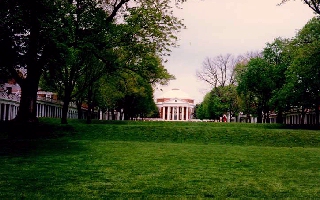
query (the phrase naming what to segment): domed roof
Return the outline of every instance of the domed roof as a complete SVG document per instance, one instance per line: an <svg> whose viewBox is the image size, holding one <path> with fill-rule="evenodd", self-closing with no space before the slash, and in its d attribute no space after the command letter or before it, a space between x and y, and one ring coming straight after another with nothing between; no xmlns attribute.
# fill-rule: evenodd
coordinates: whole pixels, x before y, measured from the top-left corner
<svg viewBox="0 0 320 200"><path fill-rule="evenodd" d="M186 99L193 99L192 97L183 91L179 89L175 88L173 89L168 91L158 97L158 99L163 98L168 98L173 99L171 98Z"/></svg>

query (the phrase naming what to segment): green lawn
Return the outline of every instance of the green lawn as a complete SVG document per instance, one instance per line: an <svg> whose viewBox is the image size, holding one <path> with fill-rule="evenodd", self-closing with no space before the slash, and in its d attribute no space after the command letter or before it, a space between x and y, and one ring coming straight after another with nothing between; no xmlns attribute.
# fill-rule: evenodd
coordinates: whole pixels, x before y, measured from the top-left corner
<svg viewBox="0 0 320 200"><path fill-rule="evenodd" d="M87 125L82 121L70 121L69 125L59 125L59 120L41 119L41 131L36 130L42 137L31 139L2 139L0 149L0 199L178 199L235 198L248 199L252 198L301 199L315 199L320 198L320 131L310 130L295 130L285 129L279 125L247 124L167 122L108 122L94 121L94 124ZM2 138L6 138L6 133L2 132Z"/></svg>

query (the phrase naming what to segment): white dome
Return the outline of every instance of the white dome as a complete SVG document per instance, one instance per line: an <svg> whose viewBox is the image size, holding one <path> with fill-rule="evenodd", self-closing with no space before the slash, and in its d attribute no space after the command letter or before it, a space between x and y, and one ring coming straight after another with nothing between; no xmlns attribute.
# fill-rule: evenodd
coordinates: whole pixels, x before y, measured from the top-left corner
<svg viewBox="0 0 320 200"><path fill-rule="evenodd" d="M158 99L163 98L168 98L173 99L171 98L186 99L193 99L193 98L183 91L179 89L175 88L173 89L168 91L158 97Z"/></svg>

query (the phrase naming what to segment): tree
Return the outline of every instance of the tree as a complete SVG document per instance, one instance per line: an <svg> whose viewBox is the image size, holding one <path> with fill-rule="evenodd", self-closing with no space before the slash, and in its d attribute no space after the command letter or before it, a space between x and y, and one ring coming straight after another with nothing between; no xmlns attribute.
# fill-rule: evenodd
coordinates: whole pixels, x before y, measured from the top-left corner
<svg viewBox="0 0 320 200"><path fill-rule="evenodd" d="M104 112L108 111L108 118L110 110L112 115L111 119L115 121L115 115L114 110L117 110L121 112L121 108L119 104L122 98L123 99L125 94L123 93L122 86L120 83L122 80L122 76L113 74L108 74L110 75L106 75L102 76L97 84L97 90L98 90L96 95L97 106Z"/></svg>
<svg viewBox="0 0 320 200"><path fill-rule="evenodd" d="M318 0L301 0L304 4L308 5L310 9L311 8L313 11L313 12L319 15L320 13L320 1ZM282 2L277 5L281 5L291 0L282 0Z"/></svg>
<svg viewBox="0 0 320 200"><path fill-rule="evenodd" d="M254 95L254 99L257 101L256 112L258 117L257 122L260 123L262 122L262 115L264 112L265 119L269 120L269 116L270 106L269 102L272 96L272 92L275 85L273 78L273 66L264 59L262 58L252 58L248 63L244 72L239 75L239 82L237 90L241 94L248 97L253 98L250 96Z"/></svg>
<svg viewBox="0 0 320 200"><path fill-rule="evenodd" d="M219 104L219 100L216 104L215 98L210 92L206 94L202 102L198 106L196 113L198 118L202 120L203 119L215 119L219 118L221 114L223 114L224 113L217 111L221 109L218 108L218 110L215 108L219 107L217 105L218 102Z"/></svg>
<svg viewBox="0 0 320 200"><path fill-rule="evenodd" d="M236 115L239 110L237 93L236 90L236 86L234 85L229 85L223 87L221 86L211 90L211 91L206 94L203 101L197 106L196 113L196 117L200 119L219 119L222 115L226 113L230 113L230 121L232 116L232 115Z"/></svg>
<svg viewBox="0 0 320 200"><path fill-rule="evenodd" d="M21 98L18 115L15 120L20 122L37 121L36 114L36 103L39 80L42 73L49 66L61 59L61 50L65 49L65 40L68 41L71 36L65 28L69 22L66 18L67 14L65 11L70 8L70 4L74 4L74 1L66 1L62 0L52 1L47 0L41 1L37 0L33 1L22 1L24 0L11 1L5 0L0 2L1 12L0 39L1 49L0 68L5 69L17 82L21 88ZM104 20L106 27L112 21L121 7L128 1L126 0L114 1L111 12ZM18 75L22 71L23 76ZM69 25L67 28L71 28Z"/></svg>
<svg viewBox="0 0 320 200"><path fill-rule="evenodd" d="M150 63L140 64L149 59L149 61L157 55L165 55L170 51L169 47L174 46L176 39L175 33L180 31L183 26L180 20L173 16L168 5L170 1L155 1L157 2L145 1L137 2L136 6L128 8L123 16L124 18L122 23L110 23L107 30L104 25L104 14L98 6L94 2L87 0L78 0L76 4L73 4L74 9L70 9L70 14L66 16L74 16L70 19L74 37L69 42L67 49L67 62L62 64L60 68L56 67L47 73L52 77L45 80L56 80L49 83L56 86L56 90L64 90L63 96L64 100L62 123L67 123L67 111L69 102L73 100L83 98L78 94L83 94L87 91L87 98L89 108L91 104L92 86L101 76L118 70L122 70L122 68L143 74L144 70L155 70L160 65L154 66ZM145 69L149 67L156 67L153 69ZM153 77L155 83L158 77ZM90 117L90 108L87 116Z"/></svg>
<svg viewBox="0 0 320 200"><path fill-rule="evenodd" d="M292 55L289 51L290 40L278 37L271 43L267 43L263 51L263 58L269 63L273 66L273 76L272 78L275 84L272 92L272 96L270 102L271 109L277 113L277 118L276 120L278 124L283 122L282 116L284 110L285 111L287 107L287 103L283 99L283 95L280 91L283 87L285 83L285 74L290 63Z"/></svg>
<svg viewBox="0 0 320 200"><path fill-rule="evenodd" d="M230 84L234 84L235 79L234 78L234 68L236 64L238 61L231 54L227 54L225 55L220 55L213 58L211 58L207 57L203 63L202 68L201 70L197 70L196 74L199 79L209 84L214 88L221 86L223 87Z"/></svg>
<svg viewBox="0 0 320 200"><path fill-rule="evenodd" d="M212 87L211 95L205 99L208 102L204 102L204 105L202 108L204 110L208 109L209 114L207 116L216 118L224 113L230 112L230 121L231 119L231 115L236 113L238 110L238 100L237 94L235 88L236 81L235 76L235 68L237 64L242 60L244 60L244 57L238 57L236 58L230 54L225 55L220 55L213 58L206 58L203 64L202 69L196 72L198 78L203 81L210 84ZM209 102L213 104L206 106L205 104Z"/></svg>
<svg viewBox="0 0 320 200"><path fill-rule="evenodd" d="M61 34L61 22L57 19L61 18L62 13L58 8L64 1L54 1L56 2L46 0L40 1L25 1L21 0L13 1L5 0L0 2L0 11L1 15L0 30L0 44L1 48L0 57L0 68L2 72L7 72L9 76L15 79L22 89L19 111L15 120L23 122L36 122L36 105L38 86L39 80L43 69L47 68L55 58L59 44L57 40L58 35Z"/></svg>
<svg viewBox="0 0 320 200"><path fill-rule="evenodd" d="M64 61L64 53L77 54L78 48L70 49L70 45L64 43L78 37L80 33L74 34L76 30L82 30L82 27L88 27L90 24L90 17L81 24L72 22L77 22L78 13L70 12L71 11L77 12L88 7L94 8L105 15L103 22L106 30L112 24L120 11L123 15L131 5L127 4L130 0L119 0L103 1L85 0L71 1L61 0L51 1L47 0L41 1L37 0L33 1L28 1L20 0L14 1L4 0L0 2L1 15L0 30L0 43L1 47L0 68L6 70L1 70L9 73L19 84L22 91L19 111L16 120L22 122L33 121L37 121L36 114L36 102L38 86L40 77L47 67L59 61ZM139 4L147 3L157 5L169 5L170 0L156 1L136 1L132 4L134 8ZM24 69L22 72L23 76L19 76L19 69ZM75 48L78 44L75 40L74 44ZM184 1L176 1L178 3Z"/></svg>
<svg viewBox="0 0 320 200"><path fill-rule="evenodd" d="M291 46L292 61L286 72L286 82L281 92L283 94L287 92L289 93L286 96L288 101L293 109L294 108L301 110L302 116L301 120L301 124L303 124L305 112L306 109L310 109L315 111L316 117L316 122L318 126L319 124L320 87L320 61L319 63L320 55L320 42L319 38L320 34L320 19L316 17L312 19L301 29L293 40Z"/></svg>

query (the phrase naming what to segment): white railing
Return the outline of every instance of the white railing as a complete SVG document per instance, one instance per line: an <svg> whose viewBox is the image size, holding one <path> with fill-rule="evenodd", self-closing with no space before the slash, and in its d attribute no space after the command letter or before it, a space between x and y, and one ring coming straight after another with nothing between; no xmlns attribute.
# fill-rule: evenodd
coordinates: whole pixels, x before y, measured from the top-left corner
<svg viewBox="0 0 320 200"><path fill-rule="evenodd" d="M17 95L13 94L9 94L6 92L0 92L0 99L7 100L11 101L20 102L20 97Z"/></svg>

